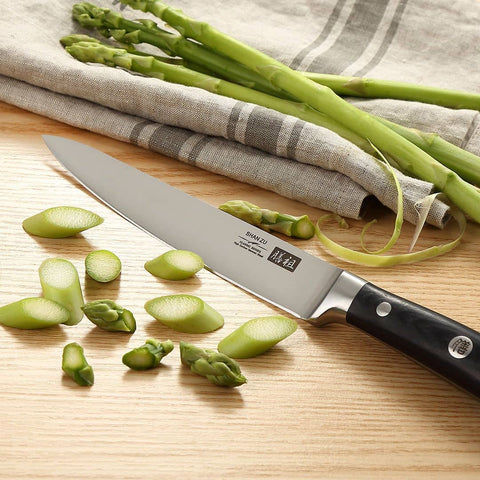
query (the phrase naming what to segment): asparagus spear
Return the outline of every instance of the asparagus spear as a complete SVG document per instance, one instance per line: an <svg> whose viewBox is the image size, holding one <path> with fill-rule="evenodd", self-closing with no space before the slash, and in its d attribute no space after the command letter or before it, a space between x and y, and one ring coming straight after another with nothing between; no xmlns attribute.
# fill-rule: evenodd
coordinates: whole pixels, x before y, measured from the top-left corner
<svg viewBox="0 0 480 480"><path fill-rule="evenodd" d="M180 342L180 348L181 360L183 364L189 366L192 372L205 377L214 384L221 386L232 387L236 387L246 383L246 379L242 374L238 363L224 354L216 352L212 350L202 349L186 342Z"/></svg>
<svg viewBox="0 0 480 480"><path fill-rule="evenodd" d="M163 358L173 350L174 346L171 340L161 342L155 338L151 338L146 340L145 344L128 352L122 357L122 361L125 365L134 370L145 370L154 368L158 366Z"/></svg>
<svg viewBox="0 0 480 480"><path fill-rule="evenodd" d="M72 56L83 62L99 63L115 67L116 66L174 83L200 88L221 95L273 109L278 111L330 129L358 146L367 152L375 155L376 153L369 142L329 117L304 104L283 99L196 71L192 70L180 65L169 64L153 56L139 55L138 52L133 53L121 48L117 48L104 44L92 38L88 41L84 41L84 35L78 36L74 34L62 38L61 42Z"/></svg>
<svg viewBox="0 0 480 480"><path fill-rule="evenodd" d="M119 42L128 44L147 43L159 48L168 55L181 57L197 70L214 72L219 75L242 85L275 95L279 95L285 98L290 98L291 96L274 87L263 77L224 56L220 56L204 46L186 39L180 35L169 32L158 27L156 23L150 20L133 21L126 19L120 14L109 9L99 7L87 2L73 6L73 16L84 28L96 28L103 36L115 38Z"/></svg>
<svg viewBox="0 0 480 480"><path fill-rule="evenodd" d="M220 205L219 209L239 218L249 223L260 227L267 231L275 231L291 237L306 239L312 238L315 231L315 227L307 215L300 216L296 217L288 214L284 214L257 206L247 201L241 200L232 200Z"/></svg>
<svg viewBox="0 0 480 480"><path fill-rule="evenodd" d="M365 151L376 156L377 151L369 141L357 135L329 117L303 104L286 100L276 97L194 71L178 65L170 65L152 56L143 56L118 48L103 44L97 40L89 37L87 42L84 35L69 35L61 40L70 54L81 61L102 63L112 66L118 66L168 81L194 86L222 95L274 109L289 115L295 116L304 120L329 129L360 147ZM432 154L446 165L475 184L480 184L480 158L447 142L437 135L430 134L400 126L379 118L377 119L427 152ZM435 171L430 175L435 178ZM467 188L462 182L462 187ZM408 173L408 169L402 168Z"/></svg>
<svg viewBox="0 0 480 480"><path fill-rule="evenodd" d="M358 146L369 154L376 156L377 152L368 141L357 135L329 117L303 104L286 100L260 92L253 93L251 89L234 84L188 69L177 69L174 76L175 67L168 69L162 59L152 56L154 63L153 68L147 68L145 63L140 67L133 61L140 52L126 52L120 59L120 49L116 49L114 62L110 58L112 53L103 49L101 54L95 47L102 44L97 40L83 35L69 35L61 40L71 55L80 60L122 66L126 69L127 63L131 70L151 76L158 77L162 71L164 80L198 87L219 94L271 108L286 114L295 116L304 120L329 129ZM466 179L475 184L480 184L480 158L473 154L451 144L442 139L438 135L430 134L400 126L382 119L377 119L406 138ZM130 54L129 61L126 60L126 53ZM111 49L115 47L105 45L106 49ZM93 45L84 44L85 40Z"/></svg>
<svg viewBox="0 0 480 480"><path fill-rule="evenodd" d="M224 56L220 56L204 46L159 28L157 24L150 20L129 21L119 13L85 2L73 6L73 16L83 27L96 29L106 36L113 36L119 41L130 43L148 43L159 48L169 55L178 55L187 61L190 69L205 68L228 80L285 98L292 98L288 94L272 87L261 75ZM450 90L410 83L377 79L305 72L299 72L308 78L331 89L339 95L344 95L371 98L393 98L434 104L452 108L464 108L480 110L480 94L463 91Z"/></svg>
<svg viewBox="0 0 480 480"><path fill-rule="evenodd" d="M159 48L169 55L178 55L187 61L184 65L196 71L214 75L251 88L282 98L293 100L292 96L277 88L272 88L268 81L257 73L222 55L217 54L204 46L161 29L152 20L142 20L135 22L125 19L118 13L87 3L74 5L73 16L84 27L97 29L105 36L110 36L123 43L148 43ZM468 92L454 91L406 83L302 72L306 77L331 88L336 93L343 95L365 96L372 98L386 97L420 101L456 108L480 108L480 95ZM480 158L446 141L436 134L423 132L398 125L380 118L374 117L413 143L466 180L476 185L480 185ZM363 138L359 140L352 132L345 132L345 128L336 124L331 120L319 115L316 120L307 120L330 129L352 141L369 153L375 155ZM141 54L133 49L132 53Z"/></svg>
<svg viewBox="0 0 480 480"><path fill-rule="evenodd" d="M460 177L474 185L480 186L480 157L453 144L445 140L437 134L426 132L416 129L408 128L387 120L380 117L374 117L379 121L387 126L426 152L445 166L457 173Z"/></svg>
<svg viewBox="0 0 480 480"><path fill-rule="evenodd" d="M156 23L150 20L131 21L124 18L119 13L85 2L73 6L73 16L85 28L97 28L103 35L114 36L117 40L134 43L145 42L156 46L170 55L177 55L187 60L192 65L205 67L218 74L224 74L224 78L271 93L290 98L288 94L272 87L263 77L226 57L220 57L204 46L159 28ZM480 94L464 91L446 89L410 83L370 78L355 77L307 72L300 72L301 74L317 83L328 87L339 95L344 95L371 98L393 98L434 104L457 109L463 108L480 110Z"/></svg>
<svg viewBox="0 0 480 480"><path fill-rule="evenodd" d="M132 312L122 307L112 300L106 299L104 300L98 300L89 302L82 306L82 310L90 321L102 329L109 331L116 331L134 333L136 329L136 322Z"/></svg>
<svg viewBox="0 0 480 480"><path fill-rule="evenodd" d="M223 33L206 23L189 18L182 11L170 7L159 0L121 0L121 2L143 11L151 13L161 19L181 33L184 37L193 39L205 45L218 53L227 56L264 76L276 87L285 91L311 107L323 113L365 139L369 139L385 156L392 159L405 171L418 178L431 182L475 221L480 222L480 190L464 181L460 176L443 165L419 148L374 118L339 97L329 88L316 83L269 56Z"/></svg>
<svg viewBox="0 0 480 480"><path fill-rule="evenodd" d="M300 72L306 77L318 83L330 88L339 95L351 96L369 98L387 98L423 102L456 109L465 109L480 110L480 94L464 91L445 89L410 83L369 78L353 77L307 72Z"/></svg>
<svg viewBox="0 0 480 480"><path fill-rule="evenodd" d="M91 386L94 382L94 375L92 367L88 363L85 357L83 348L77 342L72 342L64 347L62 358L62 370L75 381L79 386Z"/></svg>

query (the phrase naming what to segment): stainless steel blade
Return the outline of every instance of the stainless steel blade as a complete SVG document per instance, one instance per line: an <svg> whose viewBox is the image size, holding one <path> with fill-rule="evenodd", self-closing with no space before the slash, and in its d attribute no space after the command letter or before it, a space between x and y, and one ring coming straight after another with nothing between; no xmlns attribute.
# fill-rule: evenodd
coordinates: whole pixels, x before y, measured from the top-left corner
<svg viewBox="0 0 480 480"><path fill-rule="evenodd" d="M248 224L110 156L91 147L65 138L45 135L44 140L51 151L64 167L85 187L115 211L138 227L177 249L191 250L202 256L209 270L263 299L301 318L308 319L320 312L319 308L334 284L341 278L343 270L309 254L260 229ZM355 296L355 290L347 296ZM350 290L350 284L343 287Z"/></svg>

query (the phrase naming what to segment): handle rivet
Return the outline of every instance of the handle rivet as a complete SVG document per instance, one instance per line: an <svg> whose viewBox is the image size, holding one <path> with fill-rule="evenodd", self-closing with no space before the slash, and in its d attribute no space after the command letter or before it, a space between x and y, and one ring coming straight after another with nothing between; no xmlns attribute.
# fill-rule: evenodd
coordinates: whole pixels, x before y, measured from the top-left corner
<svg viewBox="0 0 480 480"><path fill-rule="evenodd" d="M456 336L449 341L448 350L451 356L459 359L467 357L473 349L473 343L471 339L465 336Z"/></svg>
<svg viewBox="0 0 480 480"><path fill-rule="evenodd" d="M379 304L376 309L376 312L378 316L383 317L387 316L391 311L392 307L391 304L385 301Z"/></svg>

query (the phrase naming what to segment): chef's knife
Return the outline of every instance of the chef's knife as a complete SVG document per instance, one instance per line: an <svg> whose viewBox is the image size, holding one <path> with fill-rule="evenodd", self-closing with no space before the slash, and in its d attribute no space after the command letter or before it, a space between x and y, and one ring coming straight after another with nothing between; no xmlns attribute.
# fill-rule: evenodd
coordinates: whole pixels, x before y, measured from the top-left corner
<svg viewBox="0 0 480 480"><path fill-rule="evenodd" d="M379 339L472 394L480 397L480 334L464 325L379 288L352 274L328 263L268 233L199 200L161 181L91 147L65 138L45 135L44 141L61 164L82 184L97 197L133 224L175 248L194 251L201 256L210 271L294 315L319 326L334 320L341 320Z"/></svg>

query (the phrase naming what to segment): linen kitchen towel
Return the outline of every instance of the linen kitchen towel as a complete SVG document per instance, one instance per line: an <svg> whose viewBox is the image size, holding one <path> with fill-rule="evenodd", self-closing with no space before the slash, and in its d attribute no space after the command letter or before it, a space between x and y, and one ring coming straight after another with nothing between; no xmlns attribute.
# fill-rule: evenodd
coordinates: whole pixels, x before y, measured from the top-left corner
<svg viewBox="0 0 480 480"><path fill-rule="evenodd" d="M389 175L371 156L326 129L265 108L223 97L195 88L172 84L97 65L85 65L72 58L59 43L61 36L76 32L89 34L71 19L71 9L75 1L7 0L3 5L3 15L0 21L0 100L67 123L139 145L208 170L263 187L314 206L354 218L360 217L367 200L372 195L389 208L395 209L397 193ZM480 2L463 1L387 0L303 0L298 2L253 0L195 2L191 0L173 0L171 4L298 69L331 73L359 75L428 84L441 87L480 91L480 75L475 67ZM480 124L477 111L455 110L412 102L383 100L352 100L358 107L407 126L438 133L451 142L475 153L480 153ZM433 190L432 185L398 173L405 197L405 218L414 224L417 217L414 204ZM428 217L428 223L442 227L448 217L448 207L437 199ZM96 0L96 5L117 10L130 19L148 16L109 0ZM426 7L429 11L428 17L422 13Z"/></svg>

